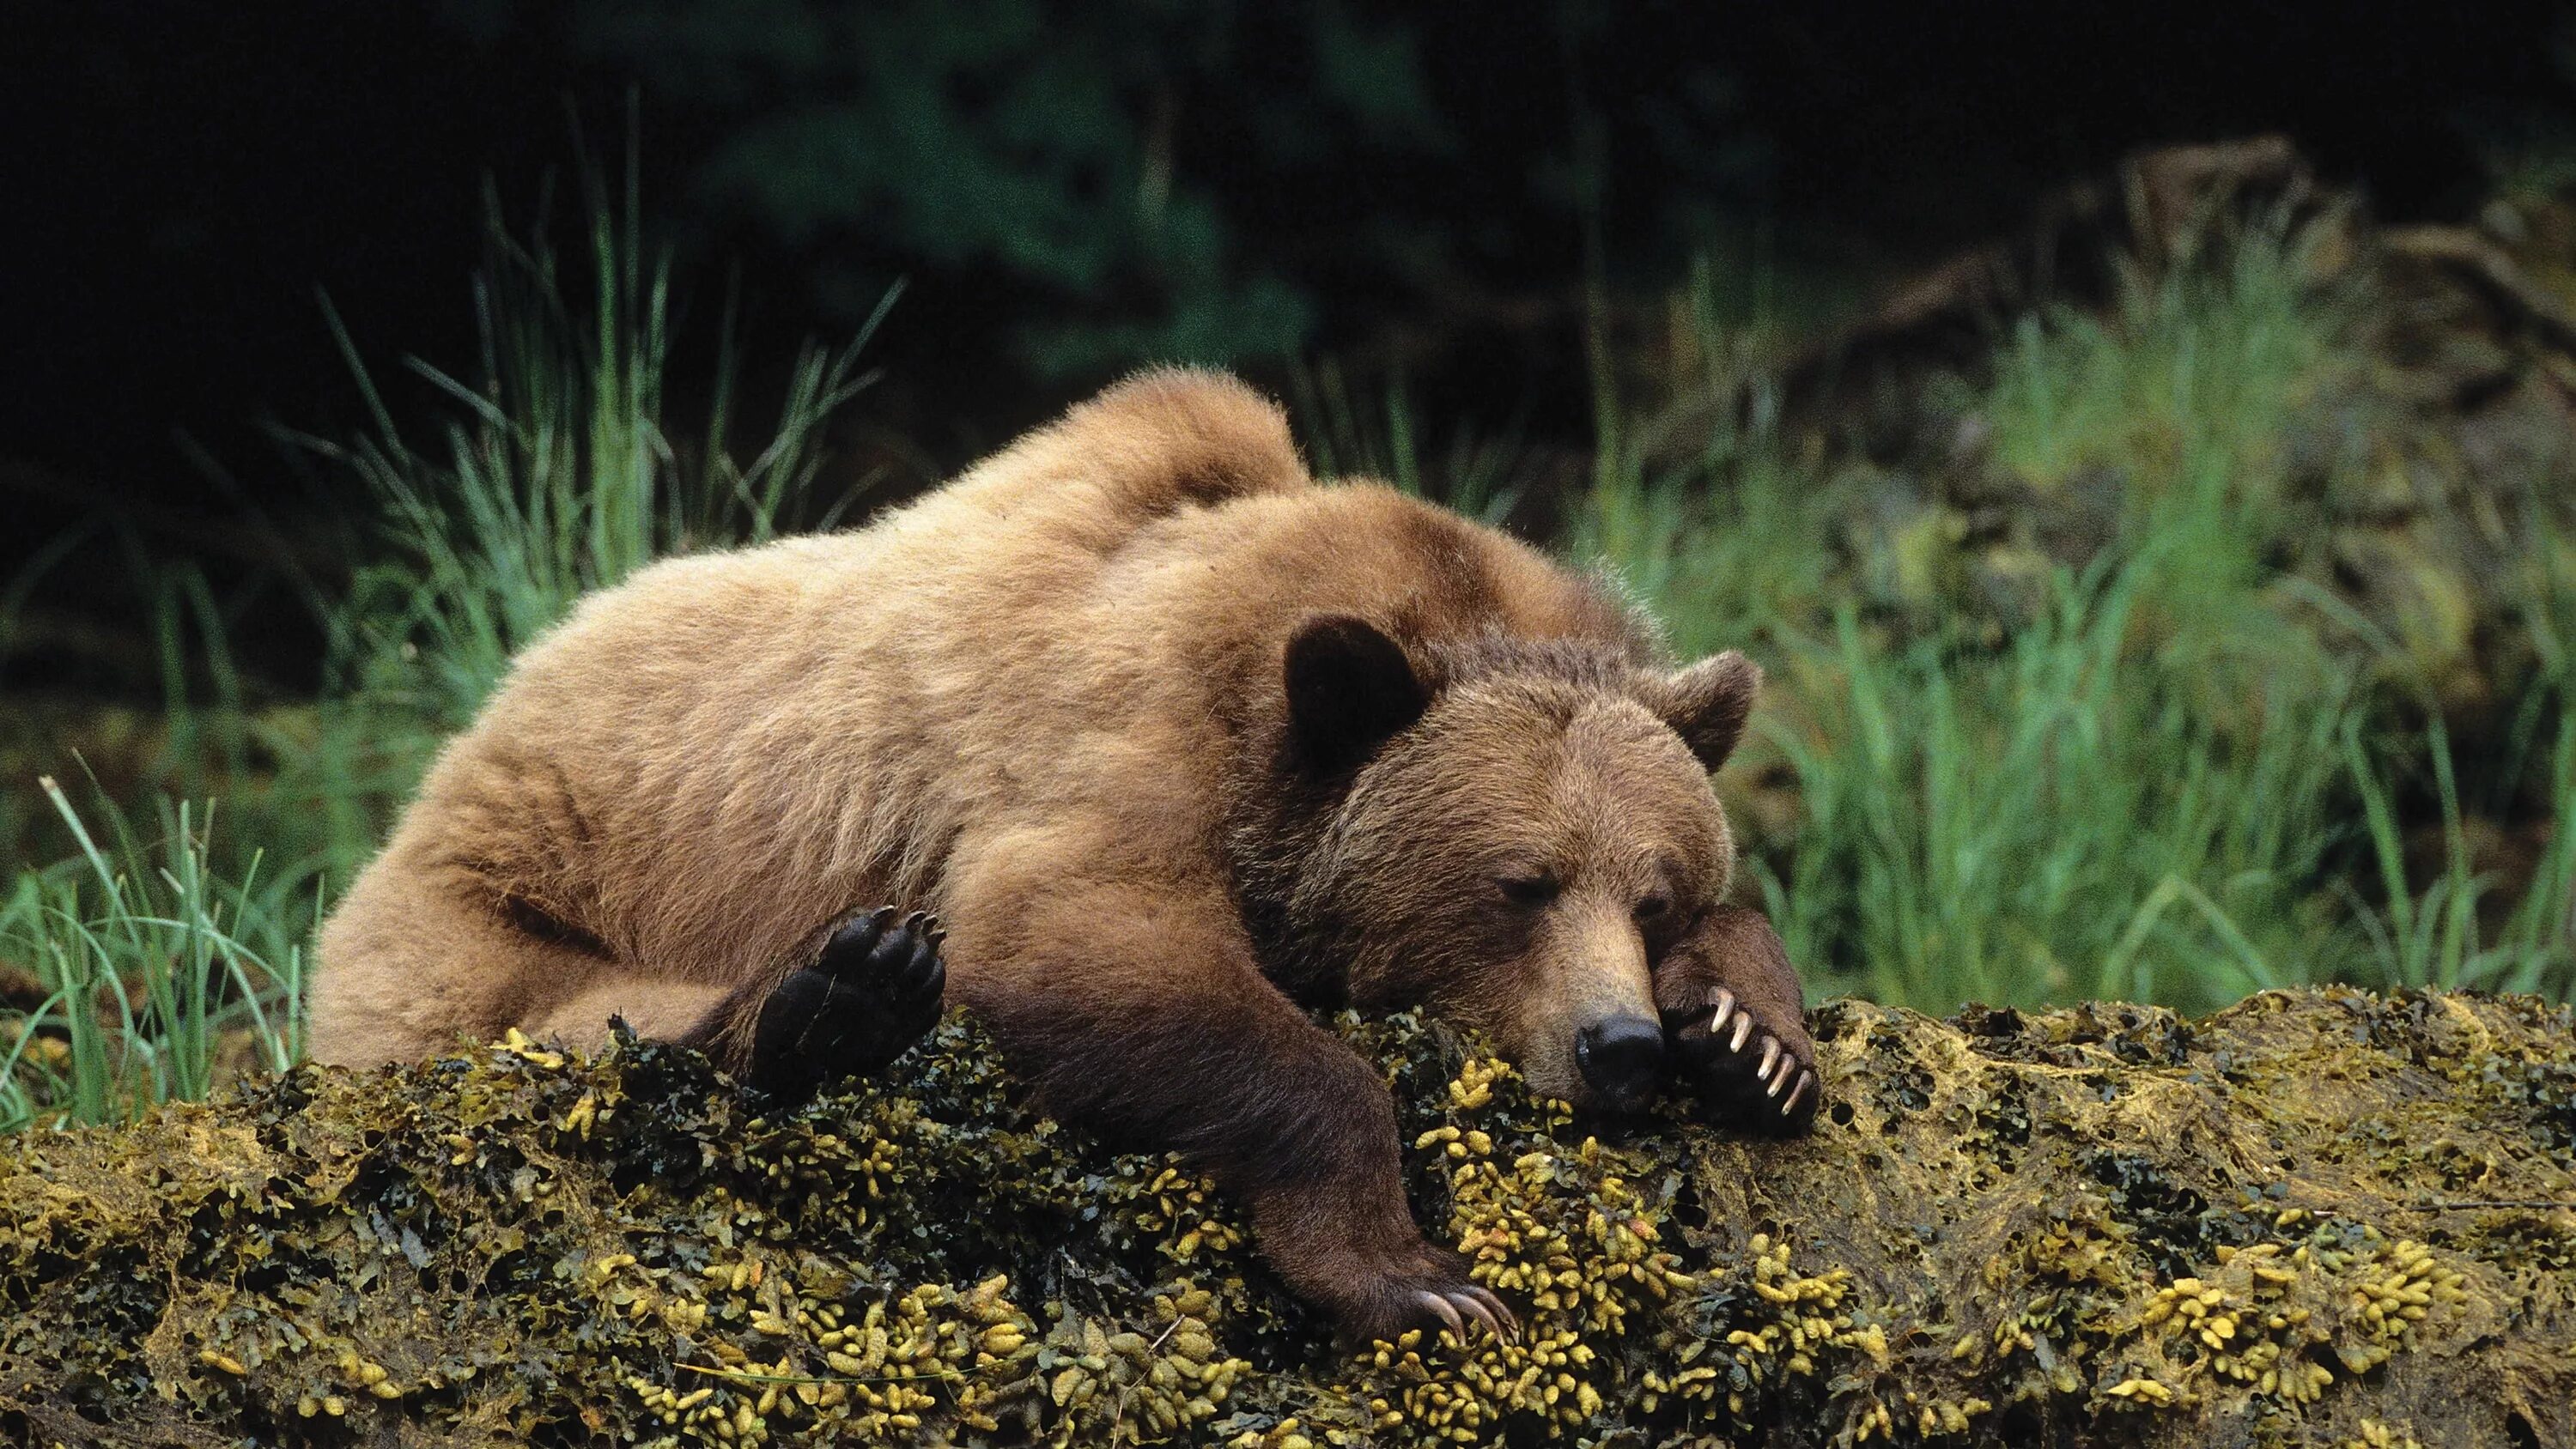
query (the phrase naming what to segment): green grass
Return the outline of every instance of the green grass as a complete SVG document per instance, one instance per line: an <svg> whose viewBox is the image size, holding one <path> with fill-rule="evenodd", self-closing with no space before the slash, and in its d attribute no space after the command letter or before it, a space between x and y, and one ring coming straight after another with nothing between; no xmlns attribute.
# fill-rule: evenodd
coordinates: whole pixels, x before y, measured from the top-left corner
<svg viewBox="0 0 2576 1449"><path fill-rule="evenodd" d="M2132 499L2149 507L2174 490L2257 483L2273 474L2266 458L2321 373L2350 363L2339 342L2353 299L2318 288L2307 244L2277 223L2257 223L2198 265L2171 268L2151 278L2127 268L2108 316L2062 311L2030 313L2016 319L1992 380L1977 401L1991 432L1991 450L1999 464L2043 489L2064 487L2085 469L2117 468L2130 475Z"/></svg>
<svg viewBox="0 0 2576 1449"><path fill-rule="evenodd" d="M1684 654L1746 646L1772 670L1758 737L1728 776L1755 881L1794 956L1831 986L1938 1012L1970 999L2024 1004L2118 996L2206 1009L2264 987L2334 979L2542 991L2565 997L2576 985L2576 832L2557 831L2512 899L2474 865L2446 734L2404 723L2430 689L2406 648L2314 581L2280 569L2286 536L2310 524L2286 498L2284 443L2305 405L2358 361L2345 341L2362 298L2315 282L2299 240L2260 227L2193 267L2129 284L2108 317L2042 313L2014 326L1989 378L1948 401L1980 426L1990 475L2044 502L2093 474L2119 498L2110 541L2080 574L2006 538L1978 560L1961 543L1967 520L1938 501L1872 505L1898 489L1862 464L1821 465L1761 424L1717 434L1695 464L1654 477L1611 419L1593 487L1567 507L1567 547L1611 572L1664 620ZM2496 773L2554 820L2576 819L2576 726L2570 723L2567 539L2535 523L2523 609L2545 667L2520 704L2527 734L2554 720L2555 745ZM2439 863L2410 871L2401 799L2431 798Z"/></svg>
<svg viewBox="0 0 2576 1449"><path fill-rule="evenodd" d="M1484 436L1463 427L1428 457L1417 412L1401 374L1371 398L1363 398L1337 363L1330 358L1291 369L1289 395L1293 418L1303 427L1302 442L1310 469L1320 478L1369 477L1406 493L1435 500L1488 524L1504 525L1525 496L1521 450L1509 435Z"/></svg>
<svg viewBox="0 0 2576 1449"><path fill-rule="evenodd" d="M1426 427L1402 382L1362 388L1327 361L1295 375L1291 402L1319 473L1373 473L1481 517L1543 531L1567 557L1607 572L1665 621L1681 653L1748 647L1772 674L1756 736L1720 781L1747 847L1746 877L1816 985L1925 1009L2120 996L2206 1009L2262 987L2324 980L2576 992L2576 830L2542 830L2522 867L2495 867L2481 830L2576 817L2576 541L2534 512L2508 582L2534 667L2505 704L2504 748L2462 759L2409 644L2281 561L2306 520L2287 480L2286 440L2317 396L2357 364L2347 336L2361 298L2313 284L2296 240L2260 230L2187 270L2132 282L2107 317L2046 312L2012 328L1991 376L1947 401L1977 424L1988 475L2040 507L2109 481L2119 504L2089 562L2059 563L2018 534L1981 545L1939 487L1784 434L1760 378L1775 342L1731 332L1705 272L1674 313L1699 320L1677 386L1747 390L1683 459L1604 375L1592 473L1558 497L1509 433ZM658 557L830 524L851 502L820 487L824 426L861 381L853 349L809 350L790 368L778 417L746 443L730 386L691 430L669 426L670 280L636 243L634 215L596 193L571 260L492 225L477 368L463 376L411 362L442 420L409 433L334 318L373 415L362 437L295 441L357 482L378 524L353 588L314 595L331 646L323 699L254 702L230 668L217 600L184 568L163 576L152 608L168 705L140 797L223 803L220 838L209 805L74 806L58 788L0 789L0 840L50 828L62 859L20 870L0 902L0 1128L115 1119L298 1055L303 950L319 908L362 862L444 734L469 719L514 654L587 593Z"/></svg>
<svg viewBox="0 0 2576 1449"><path fill-rule="evenodd" d="M684 430L670 427L663 389L674 343L669 275L638 240L636 213L593 188L582 246L569 263L542 240L516 241L493 205L477 292L479 367L463 376L409 360L442 414L420 440L406 433L355 342L325 303L325 317L366 397L373 426L352 441L289 433L290 445L354 480L377 520L366 561L349 589L312 596L328 644L326 696L284 708L251 702L231 667L217 604L193 569L168 570L151 609L165 700L160 738L139 782L156 826L142 830L107 791L83 811L46 780L41 811L27 809L16 781L0 791L0 839L26 840L47 822L72 853L49 866L20 868L0 914L0 968L14 968L0 1016L0 1130L41 1122L121 1120L150 1102L201 1097L226 1071L282 1066L299 1056L304 946L330 897L365 861L445 735L469 720L516 652L563 616L579 597L663 556L761 541L792 527L830 527L855 499L822 489L823 427L864 383L858 347L808 348L788 368L774 422L754 432L742 425L727 305L709 411ZM219 841L209 823L218 797L231 825Z"/></svg>
<svg viewBox="0 0 2576 1449"><path fill-rule="evenodd" d="M261 885L256 854L237 880L221 879L209 866L212 811L178 804L146 834L109 802L92 814L107 827L102 839L49 777L38 786L77 843L77 854L47 869L23 871L0 904L0 956L24 974L35 1004L0 1020L0 1131L57 1121L116 1122L153 1103L203 1098L228 1064L280 1071L301 1056L301 984L310 908Z"/></svg>
<svg viewBox="0 0 2576 1449"><path fill-rule="evenodd" d="M828 527L848 500L808 515L826 420L860 388L859 340L839 349L808 348L791 367L778 420L746 458L739 450L729 312L710 411L685 444L664 427L664 382L671 346L668 266L645 263L631 201L623 217L594 195L587 239L587 307L575 305L561 261L545 243L519 244L492 207L488 259L477 288L482 367L469 381L414 359L408 366L451 406L432 443L415 444L397 425L358 349L333 313L329 322L369 404L374 429L350 445L305 435L298 442L358 478L383 519L385 558L364 572L353 597L331 609L337 648L355 664L356 690L452 729L469 719L517 651L562 617L576 599L668 554L767 540L793 519Z"/></svg>
<svg viewBox="0 0 2576 1449"><path fill-rule="evenodd" d="M2474 871L2447 733L2436 716L2428 732L2425 763L2435 786L2441 847L2439 870L2419 890L2406 869L2405 838L2389 784L2355 723L2344 730L2344 753L2361 806L2377 903L2363 899L2356 887L2338 882L2352 900L2354 926L2365 937L2377 980L2392 985L2484 988L2576 998L2576 831L2554 830L2525 888L2490 919L2494 881ZM2576 818L2576 713L2565 711L2563 700L2557 737L2543 762L2545 787L2557 822Z"/></svg>
<svg viewBox="0 0 2576 1449"><path fill-rule="evenodd" d="M1625 454L1627 434L1605 428L1601 462L1589 487L1567 507L1560 547L1569 558L1609 573L1664 622L1672 647L1692 656L1751 642L1816 616L1822 583L1834 572L1833 540L1845 501L1838 479L1817 476L1784 452L1778 441L1760 432L1716 441L1690 468L1672 476L1649 476L1643 463Z"/></svg>
<svg viewBox="0 0 2576 1449"><path fill-rule="evenodd" d="M2193 706L2194 691L2168 667L2132 656L2127 644L2139 600L2154 589L2155 558L2140 559L2100 580L2056 580L2053 607L1989 656L1932 638L1895 649L1875 647L1848 611L1825 638L1795 641L1784 685L1805 716L1769 714L1765 736L1794 773L1802 807L1785 865L1766 865L1759 878L1792 954L1844 975L1856 989L1878 999L1944 1010L1964 998L2022 1005L2087 997L2162 1000L2203 1008L2264 987L2332 975L2332 953L2313 949L2298 897L2336 835L2337 732L2354 713L2346 694L2296 695L2272 701L2257 725L2231 738Z"/></svg>

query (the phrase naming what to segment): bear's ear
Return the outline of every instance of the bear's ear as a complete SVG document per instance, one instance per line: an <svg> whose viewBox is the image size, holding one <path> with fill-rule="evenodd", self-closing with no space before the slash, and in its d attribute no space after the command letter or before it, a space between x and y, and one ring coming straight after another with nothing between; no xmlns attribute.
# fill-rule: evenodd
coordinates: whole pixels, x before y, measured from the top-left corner
<svg viewBox="0 0 2576 1449"><path fill-rule="evenodd" d="M1676 731L1706 769L1716 771L1736 748L1762 678L1761 670L1738 651L1728 650L1663 677L1647 689L1647 705Z"/></svg>
<svg viewBox="0 0 2576 1449"><path fill-rule="evenodd" d="M1291 732L1305 760L1323 769L1337 769L1356 762L1379 744L1418 719L1428 704L1429 692L1401 647L1389 636L1361 618L1339 614L1315 616L1301 623L1287 642L1283 666Z"/></svg>

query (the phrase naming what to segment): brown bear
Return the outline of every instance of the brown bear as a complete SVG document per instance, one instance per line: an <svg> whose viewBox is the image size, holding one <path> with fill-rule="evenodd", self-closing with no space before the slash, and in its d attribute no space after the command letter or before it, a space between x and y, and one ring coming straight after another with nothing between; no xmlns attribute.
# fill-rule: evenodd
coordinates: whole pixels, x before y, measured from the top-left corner
<svg viewBox="0 0 2576 1449"><path fill-rule="evenodd" d="M1672 1069L1743 1120L1795 1131L1820 1100L1798 980L1760 916L1725 903L1734 847L1708 776L1737 743L1759 674L1733 651L1675 670L1617 593L1492 530L1381 486L1312 481L1275 406L1225 375L1163 370L1128 381L868 529L662 563L593 598L525 653L472 727L447 745L395 833L322 930L310 1040L326 1062L408 1060L510 1027L598 1044L615 1014L641 1032L701 1044L753 1085L788 1097L888 1062L935 1021L944 989L983 1020L1050 1110L1120 1143L1186 1153L1246 1205L1265 1253L1291 1285L1364 1335L1510 1316L1410 1219L1387 1085L1305 1008L1420 1005L1485 1033L1539 1091L1586 1107L1633 1107Z"/></svg>

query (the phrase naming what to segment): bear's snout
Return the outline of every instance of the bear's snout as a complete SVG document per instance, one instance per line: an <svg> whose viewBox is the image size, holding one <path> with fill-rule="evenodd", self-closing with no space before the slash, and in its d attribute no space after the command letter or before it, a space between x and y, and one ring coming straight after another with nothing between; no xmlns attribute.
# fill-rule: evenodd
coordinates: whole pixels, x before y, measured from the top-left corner
<svg viewBox="0 0 2576 1449"><path fill-rule="evenodd" d="M1652 1092L1664 1049L1664 1035L1659 1023L1643 1017L1623 1014L1607 1018L1576 1031L1575 1058L1583 1076L1605 1105L1620 1110L1640 1108Z"/></svg>

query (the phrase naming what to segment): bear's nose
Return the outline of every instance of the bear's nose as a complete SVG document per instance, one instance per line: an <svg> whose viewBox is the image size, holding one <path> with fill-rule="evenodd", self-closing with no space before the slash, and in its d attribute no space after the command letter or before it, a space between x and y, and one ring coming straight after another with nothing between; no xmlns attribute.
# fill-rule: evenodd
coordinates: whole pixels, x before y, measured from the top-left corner
<svg viewBox="0 0 2576 1449"><path fill-rule="evenodd" d="M1577 1030L1575 1056L1583 1077L1612 1106L1627 1110L1641 1105L1652 1090L1663 1050L1663 1032L1658 1023L1642 1017L1622 1014Z"/></svg>

